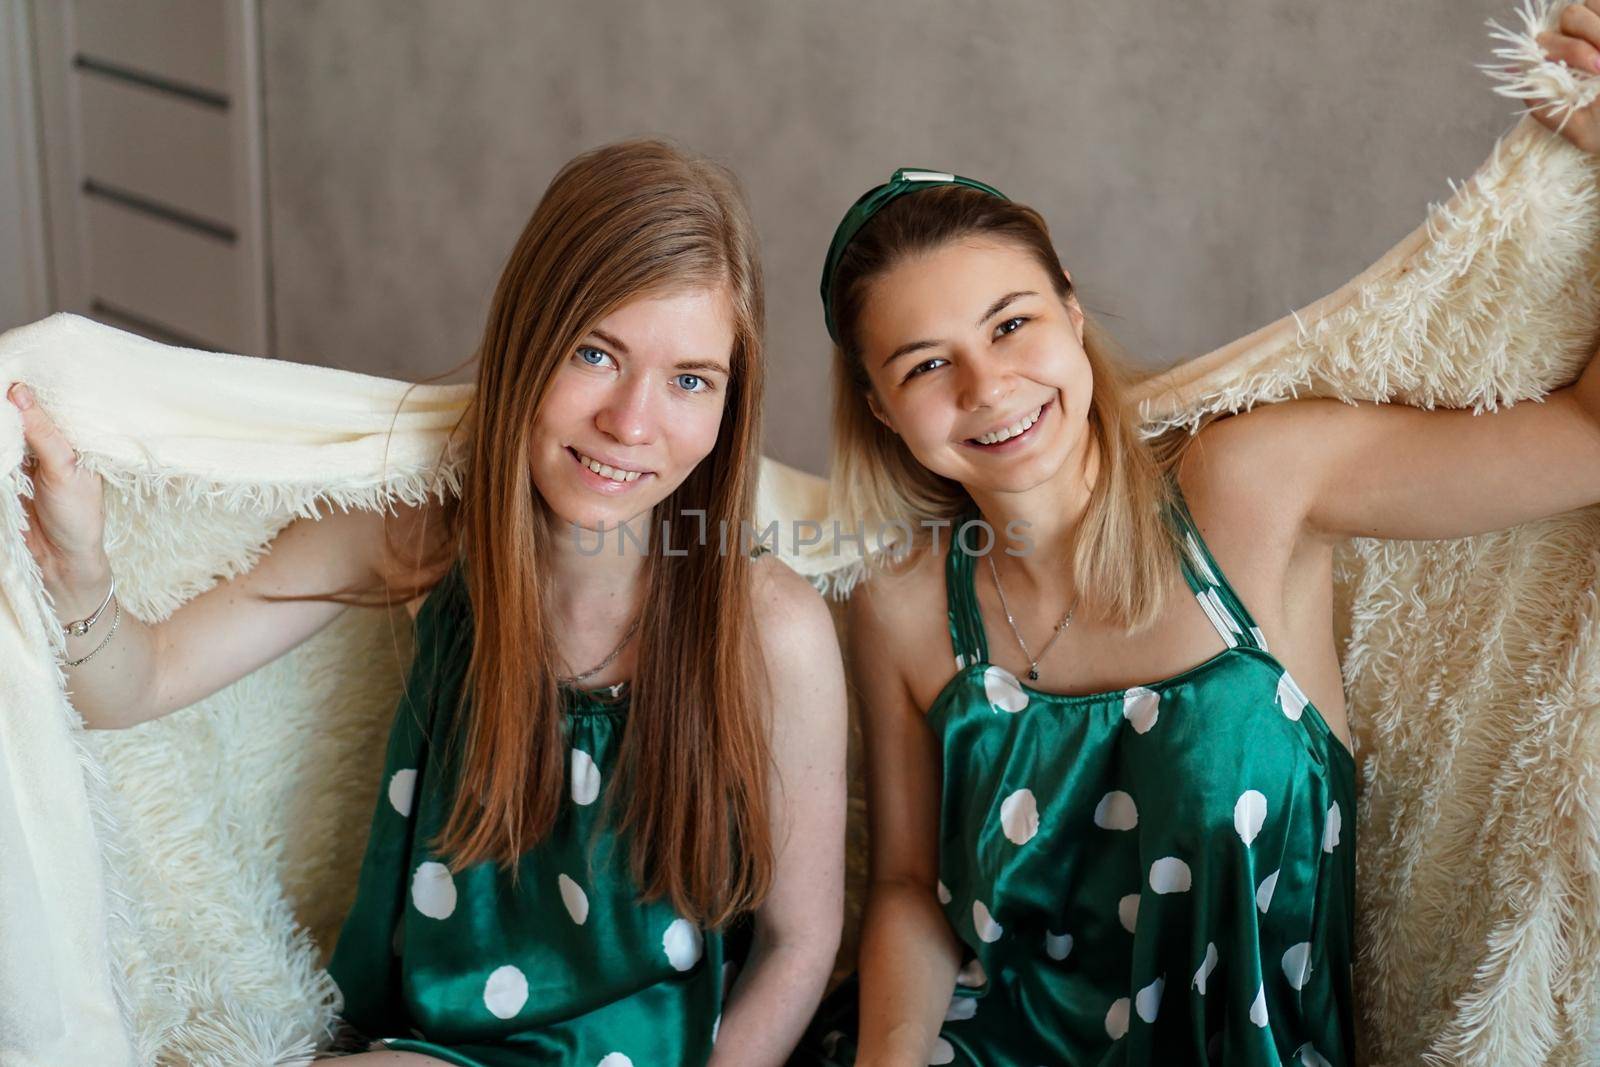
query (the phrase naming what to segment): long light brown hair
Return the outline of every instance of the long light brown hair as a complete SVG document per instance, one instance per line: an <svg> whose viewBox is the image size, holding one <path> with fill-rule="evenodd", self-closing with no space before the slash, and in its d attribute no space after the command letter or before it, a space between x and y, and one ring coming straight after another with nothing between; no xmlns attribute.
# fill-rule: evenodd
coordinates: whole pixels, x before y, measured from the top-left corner
<svg viewBox="0 0 1600 1067"><path fill-rule="evenodd" d="M872 283L903 260L961 239L984 238L1010 243L1033 256L1049 277L1063 303L1074 294L1041 215L1030 207L961 186L935 186L900 197L871 219L848 245L834 273L831 310L840 340L834 355L830 511L871 525L892 523L919 532L928 523L956 518L974 506L963 486L924 467L899 437L873 415L868 399L872 389L859 343L860 323ZM1170 495L1165 475L1180 453L1170 446L1159 455L1139 434L1137 413L1125 401L1129 380L1111 337L1086 313L1083 343L1094 381L1087 421L1100 458L1089 502L1073 541L1071 568L1082 595L1108 618L1134 631L1157 620L1166 601L1170 577L1179 564L1164 514ZM907 547L915 551L927 546L920 536Z"/></svg>
<svg viewBox="0 0 1600 1067"><path fill-rule="evenodd" d="M702 531L739 530L753 518L762 388L763 286L753 225L736 182L725 168L657 140L609 145L577 156L556 175L517 241L498 283L477 355L477 390L458 430L467 434L461 492L428 542L436 546L408 589L389 584L388 601L404 600L441 577L459 558L470 598L474 641L452 740L460 752L457 790L449 818L432 846L455 869L489 859L516 873L518 857L552 830L565 794L565 744L549 563L556 525L531 478L529 440L552 378L586 333L615 308L641 295L703 285L723 287L731 296L736 331L723 417L714 450L651 516L652 546L665 525L671 554L653 549L647 559L637 654L620 760L607 800L613 827L629 841L631 868L645 899L666 898L685 918L714 927L760 905L773 880L774 850L768 819L771 765L764 668L754 634L750 559Z"/></svg>

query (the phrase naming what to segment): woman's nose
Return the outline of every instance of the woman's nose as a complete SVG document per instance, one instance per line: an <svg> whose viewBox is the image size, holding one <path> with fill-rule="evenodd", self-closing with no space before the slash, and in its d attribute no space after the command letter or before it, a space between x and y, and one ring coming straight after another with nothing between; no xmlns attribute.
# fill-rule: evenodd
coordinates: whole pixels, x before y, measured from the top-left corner
<svg viewBox="0 0 1600 1067"><path fill-rule="evenodd" d="M650 401L648 382L641 377L628 381L619 381L596 415L595 421L597 428L620 443L630 445L645 444L654 438L655 420Z"/></svg>
<svg viewBox="0 0 1600 1067"><path fill-rule="evenodd" d="M994 365L988 360L969 356L960 360L960 401L964 409L970 411L999 405L1011 391L1010 374L1004 368Z"/></svg>

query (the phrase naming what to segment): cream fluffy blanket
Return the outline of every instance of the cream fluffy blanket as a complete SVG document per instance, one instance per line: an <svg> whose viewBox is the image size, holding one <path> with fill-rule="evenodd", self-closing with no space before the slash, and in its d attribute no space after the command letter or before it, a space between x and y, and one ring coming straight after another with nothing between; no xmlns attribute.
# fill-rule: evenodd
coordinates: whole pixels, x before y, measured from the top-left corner
<svg viewBox="0 0 1600 1067"><path fill-rule="evenodd" d="M199 705L126 733L85 733L63 690L58 629L20 536L21 438L15 410L0 403L0 1065L15 1067L291 1063L309 1059L331 1020L336 992L320 968L351 898L407 648L405 619L355 609L302 647ZM1358 994L1369 1063L1593 1064L1600 968L1600 512L1593 510L1451 544L1355 542L1340 554L1337 580L1341 649L1362 777ZM62 314L0 336L0 384L24 379L109 486L109 549L127 611L155 622L218 579L246 567L294 516L455 491L456 455L445 455L443 481L430 474L468 387L419 387L390 431L402 384L320 368L179 350ZM1144 384L1142 398L1151 429L1192 425L1205 413L1309 394L1491 410L1569 383L1594 347L1600 312L1600 207L1595 163L1526 119L1420 229L1341 291L1237 343ZM822 518L823 484L771 462L764 467L759 520ZM1541 6L1504 42L1533 72L1505 90L1585 101L1595 90L1566 70L1542 65L1530 40ZM847 591L860 561L832 554L792 554L782 557L825 588Z"/></svg>

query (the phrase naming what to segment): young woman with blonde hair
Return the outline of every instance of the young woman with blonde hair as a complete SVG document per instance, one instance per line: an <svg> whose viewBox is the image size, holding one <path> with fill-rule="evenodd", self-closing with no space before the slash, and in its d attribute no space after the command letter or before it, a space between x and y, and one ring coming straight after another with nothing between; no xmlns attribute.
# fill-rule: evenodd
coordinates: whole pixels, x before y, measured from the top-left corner
<svg viewBox="0 0 1600 1067"><path fill-rule="evenodd" d="M1124 1064L1345 1065L1356 1056L1352 987L1356 779L1332 626L1332 551L1351 536L1439 540L1499 529L1600 501L1600 359L1571 388L1490 415L1318 400L1287 402L1214 422L1173 448L1144 443L1118 384L1117 366L1081 305L1038 213L969 178L903 170L859 199L837 230L821 286L835 357L835 513L918 533L906 558L881 569L851 597L847 659L863 704L872 846L858 981L825 1006L797 1062L907 1067ZM1596 126L1589 114L1564 132L1580 143Z"/></svg>
<svg viewBox="0 0 1600 1067"><path fill-rule="evenodd" d="M781 1064L820 996L837 945L842 891L844 695L830 616L810 587L776 559L755 559L715 531L750 521L758 463L764 297L752 223L728 172L657 141L615 144L577 157L555 177L514 248L496 290L478 354L478 387L459 431L468 435L460 499L399 512L336 514L287 526L253 570L220 583L154 627L125 616L108 642L105 623L68 637L70 692L89 726L129 727L194 703L313 635L349 603L407 603L415 612L416 654L396 718L355 902L330 963L351 1031L385 1048L352 1057L375 1066L448 1062L486 1067ZM76 468L71 448L21 387L13 391L37 465L28 536L63 624L91 614L109 586L98 478Z"/></svg>

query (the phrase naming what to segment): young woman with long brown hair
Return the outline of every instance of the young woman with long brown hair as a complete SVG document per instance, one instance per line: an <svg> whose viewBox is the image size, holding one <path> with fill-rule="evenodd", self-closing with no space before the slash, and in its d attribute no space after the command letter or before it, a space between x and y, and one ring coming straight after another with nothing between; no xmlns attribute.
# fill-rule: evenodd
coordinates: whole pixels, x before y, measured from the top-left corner
<svg viewBox="0 0 1600 1067"><path fill-rule="evenodd" d="M850 988L823 1009L801 1062L879 1067L1200 1064L1324 1067L1354 1062L1355 775L1332 625L1333 547L1348 538L1445 539L1489 531L1600 502L1600 358L1571 387L1490 415L1318 400L1292 401L1209 423L1194 439L1158 447L1142 440L1105 341L1085 314L1039 213L957 175L904 171L862 197L840 225L824 271L823 296L835 349L834 514L922 532L906 558L877 572L850 600L848 658L863 701L872 846L856 1005ZM1587 8L1571 39L1549 43L1588 66L1600 45L1600 17ZM1593 150L1594 112L1563 132Z"/></svg>
<svg viewBox="0 0 1600 1067"><path fill-rule="evenodd" d="M415 612L416 656L394 724L357 895L330 964L352 1030L387 1047L352 1057L375 1064L749 1065L782 1063L820 995L837 945L842 895L844 695L831 619L814 591L775 558L753 559L736 534L753 516L762 374L763 293L753 226L730 174L658 141L604 147L576 158L555 177L514 248L496 290L478 355L478 387L459 430L469 436L459 501L293 522L251 571L222 582L153 627L128 617L100 652L101 629L67 639L73 702L91 727L129 727L192 704L308 638L351 602L405 603ZM36 464L29 539L63 623L92 613L109 585L99 485L23 389L12 390Z"/></svg>

